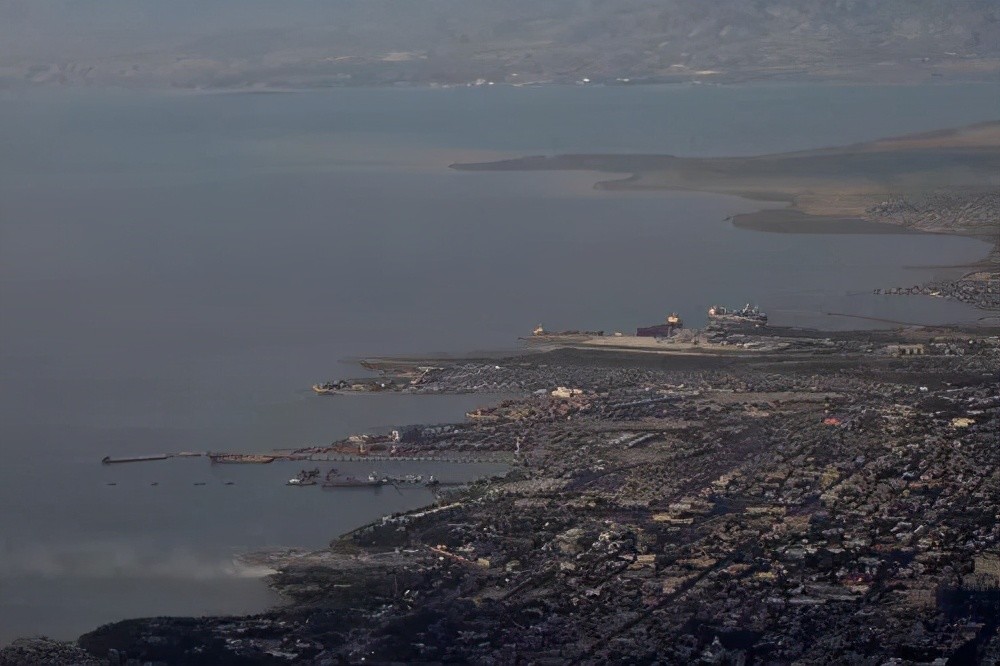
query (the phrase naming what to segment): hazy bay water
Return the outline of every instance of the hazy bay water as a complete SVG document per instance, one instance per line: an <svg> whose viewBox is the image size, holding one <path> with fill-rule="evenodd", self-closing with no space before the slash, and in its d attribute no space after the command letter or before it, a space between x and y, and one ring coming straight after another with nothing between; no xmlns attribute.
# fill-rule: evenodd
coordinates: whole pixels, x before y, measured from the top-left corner
<svg viewBox="0 0 1000 666"><path fill-rule="evenodd" d="M631 330L676 310L697 325L708 303L756 300L780 323L850 327L859 322L823 317L828 310L926 323L972 319L978 314L952 302L871 297L872 287L915 284L944 270L908 267L958 264L982 257L987 246L971 239L917 235L779 235L736 229L722 219L761 206L741 199L693 194L624 194L591 190L594 174L460 173L447 170L449 162L525 153L613 151L713 155L762 153L832 145L1000 118L1000 98L991 86L896 87L775 86L702 88L680 86L620 89L348 90L292 95L180 95L77 91L0 96L0 448L0 642L35 631L67 638L105 621L136 615L250 611L274 601L258 581L239 578L231 562L234 552L269 546L317 547L355 525L429 500L426 491L325 493L282 485L298 466L212 468L200 459L103 468L101 456L189 450L258 450L315 443L391 424L455 420L484 398L312 397L307 385L354 371L339 360L366 355L508 348L533 325ZM438 468L439 475L468 473Z"/></svg>

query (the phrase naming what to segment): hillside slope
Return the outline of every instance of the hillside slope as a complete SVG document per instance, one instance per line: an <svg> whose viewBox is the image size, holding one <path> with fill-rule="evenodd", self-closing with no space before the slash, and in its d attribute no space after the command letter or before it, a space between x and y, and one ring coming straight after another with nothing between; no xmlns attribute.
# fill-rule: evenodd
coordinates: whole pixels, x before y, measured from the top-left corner
<svg viewBox="0 0 1000 666"><path fill-rule="evenodd" d="M505 0L335 0L290 4L258 0L155 3L150 0L100 0L85 5L64 0L42 3L12 0L0 4L0 87L50 83L202 88L309 87L340 85L428 84L571 82L631 82L680 80L727 81L764 78L869 81L894 81L996 79L1000 68L1000 5L990 0L712 0Z"/></svg>

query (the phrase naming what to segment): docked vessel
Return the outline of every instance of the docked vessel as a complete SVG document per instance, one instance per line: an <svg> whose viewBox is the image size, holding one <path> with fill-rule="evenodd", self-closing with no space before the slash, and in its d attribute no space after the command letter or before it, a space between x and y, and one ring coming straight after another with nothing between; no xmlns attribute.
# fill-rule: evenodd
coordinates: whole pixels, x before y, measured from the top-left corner
<svg viewBox="0 0 1000 666"><path fill-rule="evenodd" d="M213 464L265 464L273 462L276 458L276 456L257 454L218 453L214 454L209 453L209 458Z"/></svg>
<svg viewBox="0 0 1000 666"><path fill-rule="evenodd" d="M335 488L346 487L350 488L365 487L375 487L384 485L388 483L388 479L373 472L365 478L360 478L349 476L344 477L327 475L326 479L322 485L323 488Z"/></svg>
<svg viewBox="0 0 1000 666"><path fill-rule="evenodd" d="M375 487L383 485L383 484L377 481L371 481L364 479L360 479L352 477L345 477L345 478L324 482L322 485L323 488L340 488L344 487L348 488L371 487Z"/></svg>
<svg viewBox="0 0 1000 666"><path fill-rule="evenodd" d="M379 379L342 380L335 382L328 382L320 384L314 384L311 388L317 395L331 395L399 390L406 384L398 383L396 379L383 378Z"/></svg>
<svg viewBox="0 0 1000 666"><path fill-rule="evenodd" d="M340 477L334 469L327 475L322 485L326 488L349 487L374 487L386 485L401 486L415 486L420 485L435 486L441 483L431 474L425 482L423 475L408 474L399 476L391 476L373 472L364 478L360 478L349 476Z"/></svg>
<svg viewBox="0 0 1000 666"><path fill-rule="evenodd" d="M759 326L766 325L768 318L767 314L754 305L747 303L743 308L737 309L729 309L722 306L715 305L709 308L708 313L710 320L721 322L738 323L747 323Z"/></svg>
<svg viewBox="0 0 1000 666"><path fill-rule="evenodd" d="M593 331L589 330L576 330L548 331L540 323L532 332L532 337L537 338L559 337L576 336L589 336L604 337L604 330Z"/></svg>
<svg viewBox="0 0 1000 666"><path fill-rule="evenodd" d="M671 312L665 319L665 323L646 327L641 327L637 328L636 335L639 337L669 337L675 334L677 330L683 327L683 323L679 315L675 312Z"/></svg>
<svg viewBox="0 0 1000 666"><path fill-rule="evenodd" d="M338 393L347 387L346 382L341 381L339 382L328 382L320 384L315 384L312 386L312 390L319 395L332 395Z"/></svg>
<svg viewBox="0 0 1000 666"><path fill-rule="evenodd" d="M319 467L312 470L301 470L297 477L292 478L288 480L287 485L299 487L317 485L320 472Z"/></svg>

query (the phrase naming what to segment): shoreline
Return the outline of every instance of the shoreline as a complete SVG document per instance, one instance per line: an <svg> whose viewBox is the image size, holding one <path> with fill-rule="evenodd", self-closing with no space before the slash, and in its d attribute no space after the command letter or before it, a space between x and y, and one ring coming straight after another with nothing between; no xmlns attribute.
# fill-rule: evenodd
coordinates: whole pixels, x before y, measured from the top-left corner
<svg viewBox="0 0 1000 666"><path fill-rule="evenodd" d="M374 661L448 661L460 652L477 660L504 659L501 646L512 642L522 654L563 663L601 661L614 640L616 653L639 658L636 646L651 641L666 655L678 650L691 603L709 623L698 650L726 632L724 599L736 597L753 608L781 598L781 610L764 623L747 625L753 644L770 645L765 635L785 637L786 660L819 658L826 640L841 640L859 606L876 617L886 651L905 641L910 624L895 624L893 595L865 594L873 586L908 585L964 589L922 553L934 551L910 526L901 535L868 528L883 519L862 508L882 478L900 478L912 447L934 447L964 427L961 451L979 495L989 497L996 478L980 465L1000 424L1000 403L992 390L1000 357L1000 328L941 327L842 332L737 326L711 328L715 340L762 351L708 357L577 346L576 337L552 341L554 349L502 359L470 356L380 358L365 363L420 378L405 390L433 394L468 391L488 393L515 382L520 396L484 407L463 422L404 433L399 445L408 453L452 449L507 451L518 459L507 474L441 493L435 504L382 517L334 538L327 549L262 554L257 561L279 571L267 580L290 603L262 614L232 618L156 618L108 624L81 637L79 644L95 656L113 649L146 659L189 659L192 636L208 650L203 659L241 658L252 664L277 648L301 660L370 658ZM909 516L949 527L950 559L968 566L1000 544L1000 533L980 537L987 545L972 547L961 521L992 511L943 471L934 476L935 497L963 497L963 502L924 501L923 479L907 480ZM843 553L844 567L873 559L893 563L896 551L916 553L925 566L916 574L888 569L887 579L801 590L825 565L788 556L807 537L810 545ZM543 599L547 618L558 618L556 652L532 641L522 622ZM804 640L786 620L817 607L830 618L815 643ZM907 405L927 404L938 410L912 435L898 426ZM431 630L444 620L457 631L484 632L475 644L461 646ZM931 630L935 646L946 655L956 648ZM739 559L747 544L757 544L753 561ZM927 613L957 613L946 604Z"/></svg>
<svg viewBox="0 0 1000 666"><path fill-rule="evenodd" d="M240 84L224 86L191 83L181 84L167 80L138 83L128 78L109 77L100 82L72 78L67 81L0 79L3 91L19 92L36 89L66 89L135 90L183 94L277 94L318 92L341 89L412 90L437 90L509 88L588 87L642 87L679 85L712 87L717 86L800 85L898 87L918 85L949 86L958 85L995 84L995 70L1000 58L982 56L970 59L943 60L928 66L905 61L889 62L895 71L873 66L860 70L856 67L844 65L841 69L815 71L800 68L748 69L717 70L701 73L689 70L668 74L631 76L627 73L606 74L584 83L576 76L556 76L520 82L499 78L489 82L484 79L448 80L419 79L374 83L369 80L359 83L322 77L318 82L282 85L249 78ZM936 69L941 64L966 66L946 68L947 74Z"/></svg>
<svg viewBox="0 0 1000 666"><path fill-rule="evenodd" d="M1000 187L1000 120L961 127L886 138L843 146L745 157L688 158L662 154L575 154L525 157L491 162L450 164L450 168L462 171L584 171L626 174L622 178L598 180L593 186L597 190L620 192L686 191L730 195L761 203L760 209L726 218L737 228L768 233L892 235L922 233L959 235L994 244L979 261L969 264L965 273L950 280L932 282L933 290L988 311L1000 310ZM773 207L784 202L785 208Z"/></svg>
<svg viewBox="0 0 1000 666"><path fill-rule="evenodd" d="M875 222L858 217L846 217L813 215L791 208L766 208L750 213L741 213L732 217L732 224L737 228L766 233L808 234L881 235L890 235L928 233L934 233L910 229L886 223Z"/></svg>
<svg viewBox="0 0 1000 666"><path fill-rule="evenodd" d="M963 127L887 138L844 146L753 156L700 158L658 154L575 154L525 157L488 162L450 164L450 168L461 171L588 171L625 174L621 179L596 181L594 189L620 191L680 190L733 195L757 201L786 202L796 214L825 219L874 221L878 207L894 196L903 198L915 192L958 192L984 196L994 193L1000 184L1000 120ZM996 232L988 225L983 230L970 222L957 227L940 222L920 230L991 235ZM883 216L888 224L898 223L890 216Z"/></svg>
<svg viewBox="0 0 1000 666"><path fill-rule="evenodd" d="M587 350L573 349L575 350L564 350L557 353L561 356L546 356L542 359L529 356L525 361L529 364L534 363L550 363L557 364L557 359L575 358L580 359L584 359L589 363L601 363L606 365L610 365L619 362L629 364L641 364L654 365L658 363L669 365L671 371L683 369L688 370L705 370L708 366L708 362L702 357L698 357L692 354L683 354L684 358L666 358L653 360L652 358L636 358L636 353L626 353L626 351L619 349L614 349L602 350L602 356L600 360L595 360L593 356L588 356ZM668 437L674 437L673 433L677 430L683 430L684 426L679 422L668 422L661 416L649 417L651 418L660 419L655 421L646 420L626 423L622 421L615 421L612 427L624 430L635 428L651 428L650 432L663 433L669 433L664 440L667 444L672 444ZM565 492L562 487L544 489L546 491L528 496L520 496L518 501L536 501L540 495L544 499L553 499L551 498L565 499L559 494ZM496 362L504 361L508 359L511 355L498 355L491 358L484 354L471 359L467 357L459 357L457 360L468 363L479 363L483 365L489 365L482 362L488 360L492 360ZM460 555L453 551L448 551L449 555L442 555L438 554L439 557L446 557L451 560L453 557L460 559L453 559L456 564L462 566L483 566L478 564L469 564L469 558L464 555ZM784 354L780 356L783 364L796 364L802 362L799 358L792 357L790 354ZM877 360L883 368L893 367L891 363L896 362L902 365L902 361L894 360L890 360L880 357ZM927 233L917 230L908 230L904 227L899 225L895 225L890 228L897 230L895 233ZM768 402L772 400L773 396L776 392L762 392L759 397L761 397L763 402ZM752 417L747 418L767 418L759 416L758 412L753 411L755 408L765 412L764 408L753 406L753 409L747 407L747 412L752 413ZM844 359L835 359L831 357L827 358L825 357L823 363L835 363L844 361ZM594 459L586 458L588 465L591 461L595 467L603 463L598 459ZM648 444L648 440L634 444L634 448L638 450L643 448L643 446ZM484 484L488 488L507 487L506 484ZM380 521L367 524L367 528L375 528ZM569 428L555 432L555 436L559 436L565 433ZM755 215L760 215L768 211L759 211L756 213L745 214L751 217ZM404 514L421 513L423 509L417 509ZM711 405L713 409L718 401L713 397L713 402L705 404ZM567 447L563 453L573 454L573 449ZM939 362L944 363L941 358L935 357L932 359L935 363ZM582 442L581 446L585 447L594 445L588 442ZM765 381L758 378L754 374L752 381ZM490 412L485 416L492 418L496 413ZM625 440L624 445L633 443L633 440ZM746 421L752 425L746 427L752 428L755 421ZM653 444L659 446L663 442L654 441ZM738 424L733 427L744 427L744 424ZM811 356L805 356L807 364ZM636 400L646 399L640 395ZM565 490L568 493L574 489L570 486L569 490ZM622 512L630 515L626 508ZM422 359L409 359L420 362ZM437 542L428 541L428 544L434 544ZM721 365L723 361L721 359L717 365ZM489 559L489 555L484 555L485 559ZM531 442L530 445L534 445L538 442ZM660 356L669 356L669 354L663 354ZM574 414L574 424L577 416ZM504 415L498 419L506 418ZM765 200L762 194L761 200ZM743 216L735 216L740 219ZM860 354L857 358L863 358ZM726 439L727 445L730 440ZM660 386L660 384L656 384L653 386ZM645 430L641 432L648 434ZM879 224L873 222L869 224ZM858 360L853 358L848 360ZM422 360L426 363L426 358ZM463 507L458 507L457 511ZM686 520L686 518L681 518L681 520ZM756 352L753 356L757 357ZM590 483L589 478L586 482ZM675 356L681 356L681 353ZM613 453L615 451L608 449ZM595 475L599 472L593 472ZM842 233L850 233L846 231ZM596 428L593 432L597 432ZM451 506L446 504L446 507ZM647 355L651 357L654 355ZM408 563L412 561L407 560ZM315 564L322 564L318 562ZM488 569L491 567L484 567Z"/></svg>

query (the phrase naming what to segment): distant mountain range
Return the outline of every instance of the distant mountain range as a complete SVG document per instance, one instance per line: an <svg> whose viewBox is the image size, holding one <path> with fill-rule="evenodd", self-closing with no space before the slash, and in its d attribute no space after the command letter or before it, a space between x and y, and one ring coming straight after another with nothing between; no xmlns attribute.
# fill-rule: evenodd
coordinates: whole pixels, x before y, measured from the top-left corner
<svg viewBox="0 0 1000 666"><path fill-rule="evenodd" d="M1000 4L994 0L324 0L290 3L255 0L95 0L91 2L8 0L0 3L0 87L54 84L198 88L306 88L342 85L440 84L629 83L684 80L708 82L760 79L809 79L884 82L993 79L1000 77Z"/></svg>

